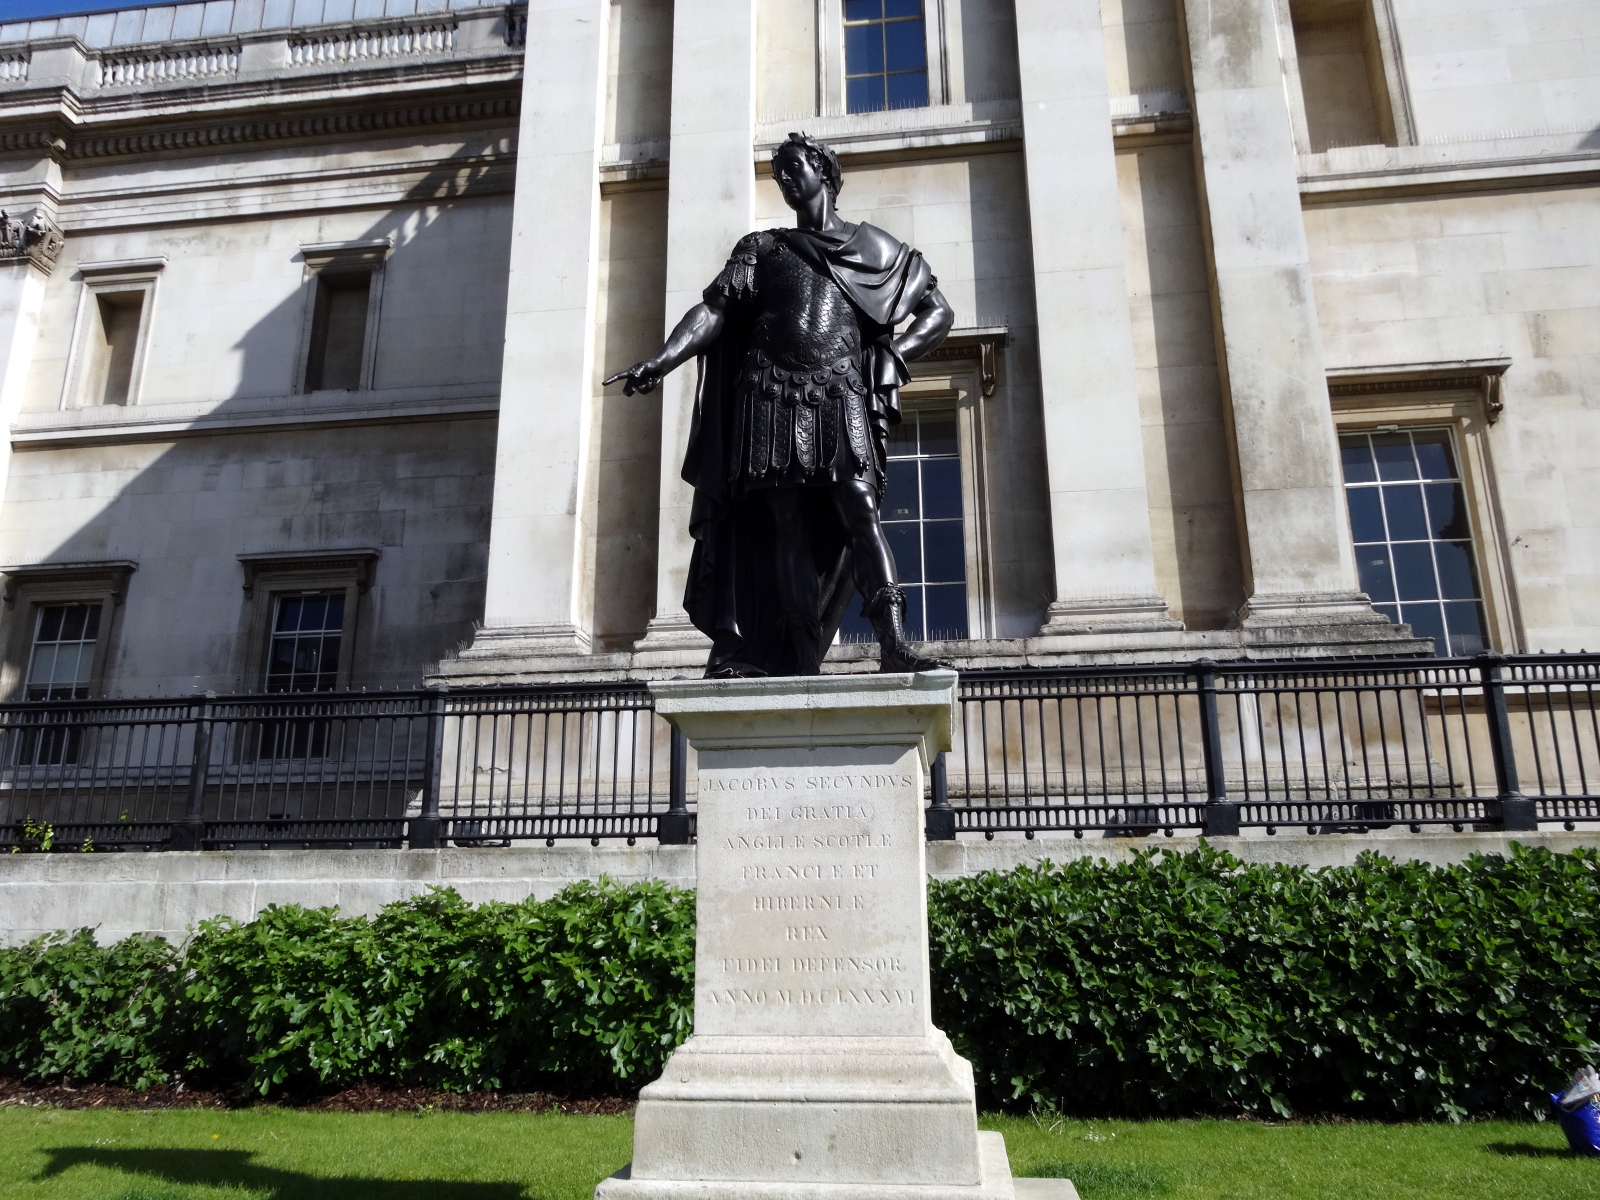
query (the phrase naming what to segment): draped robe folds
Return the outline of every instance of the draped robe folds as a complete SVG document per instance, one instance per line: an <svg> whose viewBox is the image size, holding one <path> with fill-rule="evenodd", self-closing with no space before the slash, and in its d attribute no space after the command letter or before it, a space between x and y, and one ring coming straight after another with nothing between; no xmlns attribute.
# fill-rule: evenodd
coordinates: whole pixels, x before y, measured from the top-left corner
<svg viewBox="0 0 1600 1200"><path fill-rule="evenodd" d="M739 380L749 352L755 313L742 306L728 305L722 334L700 358L695 410L681 477L694 488L689 530L695 542L683 604L694 626L714 641L708 671L734 661L774 674L793 674L793 653L780 632L781 609L775 575L775 539L769 507L759 493L744 493L729 476L730 457L738 452ZM862 334L868 389L866 407L881 499L888 426L900 423L898 388L911 378L892 341L894 327L908 317L937 283L921 254L878 228L864 223L833 231L782 229L771 234L817 271L832 279L856 310ZM812 558L817 575L819 657L833 640L854 591L848 535L824 488L803 487L801 500L809 508Z"/></svg>

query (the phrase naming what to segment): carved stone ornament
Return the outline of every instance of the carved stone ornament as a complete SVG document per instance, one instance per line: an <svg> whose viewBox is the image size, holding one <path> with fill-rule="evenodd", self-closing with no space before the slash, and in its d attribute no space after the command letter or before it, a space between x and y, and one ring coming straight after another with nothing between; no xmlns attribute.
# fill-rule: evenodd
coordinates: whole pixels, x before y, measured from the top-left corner
<svg viewBox="0 0 1600 1200"><path fill-rule="evenodd" d="M0 209L0 261L30 261L47 273L51 271L65 244L64 235L38 210L28 223Z"/></svg>

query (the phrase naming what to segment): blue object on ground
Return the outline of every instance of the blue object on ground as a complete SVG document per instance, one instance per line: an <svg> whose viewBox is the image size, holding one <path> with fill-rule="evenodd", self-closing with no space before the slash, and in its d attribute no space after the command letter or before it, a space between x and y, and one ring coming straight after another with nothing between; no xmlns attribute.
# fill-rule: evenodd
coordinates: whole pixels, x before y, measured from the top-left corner
<svg viewBox="0 0 1600 1200"><path fill-rule="evenodd" d="M1593 1100L1568 1113L1560 1106L1561 1093L1552 1093L1551 1099L1559 1123L1572 1150L1577 1154L1600 1158L1600 1104Z"/></svg>

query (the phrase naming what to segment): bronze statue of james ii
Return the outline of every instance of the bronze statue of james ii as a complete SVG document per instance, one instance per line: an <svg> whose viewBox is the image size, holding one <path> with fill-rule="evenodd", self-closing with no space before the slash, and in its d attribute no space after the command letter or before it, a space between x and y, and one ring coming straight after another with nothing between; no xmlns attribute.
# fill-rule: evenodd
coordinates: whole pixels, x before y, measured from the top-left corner
<svg viewBox="0 0 1600 1200"><path fill-rule="evenodd" d="M796 227L751 233L739 241L725 267L655 355L604 381L623 381L626 394L651 392L669 371L698 355L700 374L683 478L695 488L689 528L695 541L684 605L694 625L713 640L707 676L815 675L856 591L881 647L881 671L909 672L942 666L911 649L904 636L905 597L880 523L888 427L900 421L898 388L910 379L906 364L939 345L955 318L922 255L873 225L845 223L834 208L843 177L835 154L815 139L792 133L773 155L773 176L796 219Z"/></svg>

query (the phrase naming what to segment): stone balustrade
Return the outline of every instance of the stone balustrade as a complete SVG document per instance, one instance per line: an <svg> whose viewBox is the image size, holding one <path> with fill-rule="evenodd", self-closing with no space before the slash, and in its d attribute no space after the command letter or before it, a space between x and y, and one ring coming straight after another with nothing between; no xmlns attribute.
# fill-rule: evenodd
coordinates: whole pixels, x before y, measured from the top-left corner
<svg viewBox="0 0 1600 1200"><path fill-rule="evenodd" d="M378 64L428 64L458 58L488 58L519 55L526 37L526 10L499 0L211 0L207 3L180 4L30 21L0 22L0 88L35 89L63 85L82 94L102 89L154 89L249 81L289 70L338 72L363 69Z"/></svg>
<svg viewBox="0 0 1600 1200"><path fill-rule="evenodd" d="M234 43L229 45L199 45L102 56L98 61L100 87L149 86L237 75L240 64L240 46Z"/></svg>
<svg viewBox="0 0 1600 1200"><path fill-rule="evenodd" d="M354 29L289 40L287 45L289 65L297 67L350 63L397 57L410 57L451 53L456 49L457 25L453 21L421 25L410 25L370 30Z"/></svg>

